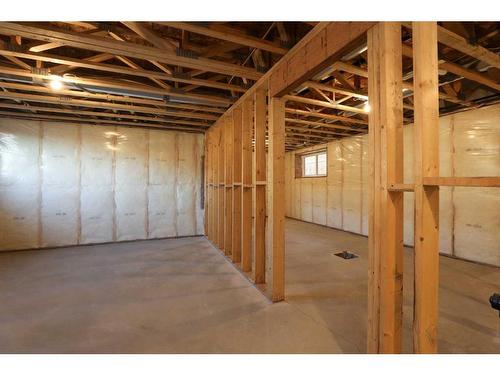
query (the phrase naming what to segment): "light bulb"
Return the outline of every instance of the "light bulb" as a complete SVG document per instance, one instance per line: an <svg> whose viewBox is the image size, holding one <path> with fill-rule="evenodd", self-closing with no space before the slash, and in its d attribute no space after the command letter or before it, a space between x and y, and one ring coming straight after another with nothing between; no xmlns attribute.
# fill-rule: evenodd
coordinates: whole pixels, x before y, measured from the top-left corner
<svg viewBox="0 0 500 375"><path fill-rule="evenodd" d="M63 87L62 78L58 76L51 76L50 78L51 80L49 84L52 90L53 90L57 91L62 89Z"/></svg>
<svg viewBox="0 0 500 375"><path fill-rule="evenodd" d="M365 102L363 109L364 111L368 113L369 111L370 113L371 108L370 104L367 102Z"/></svg>

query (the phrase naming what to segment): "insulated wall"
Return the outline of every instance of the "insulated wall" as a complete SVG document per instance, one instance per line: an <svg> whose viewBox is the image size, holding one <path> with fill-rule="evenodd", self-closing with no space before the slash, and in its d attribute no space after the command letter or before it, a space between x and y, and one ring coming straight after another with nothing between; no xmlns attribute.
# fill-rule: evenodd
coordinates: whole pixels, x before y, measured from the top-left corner
<svg viewBox="0 0 500 375"><path fill-rule="evenodd" d="M334 141L327 144L328 162L328 177L302 178L295 178L295 155L317 149L325 149L325 144L292 152L286 153L286 214L290 217L364 235L368 235L368 175L369 171L368 148L368 135L363 135ZM500 188L491 188L440 187L440 252L446 254L469 260L500 266ZM500 105L497 105L446 116L440 118L440 176L470 177L483 176L500 176ZM404 171L406 183L413 183L413 125L404 126ZM404 243L413 247L413 193L404 193Z"/></svg>
<svg viewBox="0 0 500 375"><path fill-rule="evenodd" d="M36 248L203 234L203 211L201 199L203 143L203 135L198 134L136 128L84 125L5 119L0 120L0 250Z"/></svg>

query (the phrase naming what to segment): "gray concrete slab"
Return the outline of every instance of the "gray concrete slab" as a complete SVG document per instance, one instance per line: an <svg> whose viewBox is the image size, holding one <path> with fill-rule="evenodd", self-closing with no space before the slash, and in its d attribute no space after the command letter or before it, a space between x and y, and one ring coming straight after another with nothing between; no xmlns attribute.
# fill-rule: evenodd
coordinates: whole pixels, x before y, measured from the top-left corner
<svg viewBox="0 0 500 375"><path fill-rule="evenodd" d="M255 288L206 240L200 237L136 242L5 253L0 254L0 352L5 353L356 353L365 351L367 260L367 238L311 224L287 219L287 301L273 305ZM500 269L442 257L441 275L440 348L442 352L500 352L500 320L487 304L487 296L500 288ZM411 254L408 249L405 259L407 270L405 277L405 350L411 350L409 333L411 318ZM349 262L336 257L331 253L347 248L361 256Z"/></svg>

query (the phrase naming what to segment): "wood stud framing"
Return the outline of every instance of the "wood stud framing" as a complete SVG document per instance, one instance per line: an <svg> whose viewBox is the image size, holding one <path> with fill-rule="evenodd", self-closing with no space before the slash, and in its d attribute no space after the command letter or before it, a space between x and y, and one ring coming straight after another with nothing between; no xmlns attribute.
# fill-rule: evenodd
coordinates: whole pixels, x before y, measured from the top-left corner
<svg viewBox="0 0 500 375"><path fill-rule="evenodd" d="M369 222L369 286L368 315L368 353L400 353L402 345L403 258L403 192L388 190L391 185L403 182L403 121L401 28L400 24L383 22L368 30L369 86L370 104L373 109L370 114L369 138L370 146L370 199Z"/></svg>
<svg viewBox="0 0 500 375"><path fill-rule="evenodd" d="M415 288L413 338L414 352L419 353L437 353L438 301L439 277L439 186L424 185L422 180L426 177L439 177L439 126L438 81L437 28L436 22L414 22L413 26L414 54L414 79L415 93L414 98L415 112L414 135L414 181L415 207L414 248Z"/></svg>
<svg viewBox="0 0 500 375"><path fill-rule="evenodd" d="M284 299L285 279L284 271L285 259L285 233L284 229L285 213L285 186L284 186L285 174L285 99L281 98L271 97L269 105L269 162L270 164L268 180L269 184L268 188L269 196L269 243L272 255L272 300L276 302Z"/></svg>
<svg viewBox="0 0 500 375"><path fill-rule="evenodd" d="M251 272L252 268L252 233L253 223L252 219L253 213L253 203L252 162L252 136L253 114L253 100L247 99L242 104L242 166L242 210L241 233L242 237L241 252L241 268L243 272Z"/></svg>
<svg viewBox="0 0 500 375"><path fill-rule="evenodd" d="M255 266L254 278L255 284L261 284L265 282L265 251L266 243L265 239L266 225L266 188L265 181L267 181L266 166L266 150L265 139L266 129L267 107L266 98L268 93L263 89L258 89L254 95L254 143L255 141L253 182L254 186L254 215L255 219L254 226L254 234L255 250L254 254L255 258L254 262Z"/></svg>
<svg viewBox="0 0 500 375"><path fill-rule="evenodd" d="M0 34L41 41L30 48L9 48L4 42L0 47L0 55L9 66L0 65L0 74L28 79L36 84L0 81L1 116L59 120L110 125L143 126L205 132L205 231L208 239L274 301L285 299L284 162L285 150L324 142L334 137L368 133L370 148L369 282L367 351L371 353L400 353L402 348L403 244L403 195L409 192L415 194L415 290L413 336L413 350L417 353L437 353L437 339L439 270L439 186L500 186L500 177L439 177L439 99L456 104L462 109L474 107L476 103L456 95L450 87L439 89L438 68L479 84L489 93L500 88L493 76L457 62L438 60L438 42L494 68L500 67L498 55L481 46L473 46L464 38L432 22L417 22L403 25L411 30L413 47L403 41L400 23L332 22L319 23L291 49L270 41L254 37L223 25L160 22L161 26L183 30L181 42L157 35L153 26L144 23L124 22L127 28L151 45L133 43L110 31L102 36L98 29L83 33L57 31L15 23L0 23ZM235 48L235 44L284 56L264 74L256 69L219 58ZM414 182L409 184L403 182L403 122L404 110L414 111ZM49 74L60 74L77 69L152 81L148 84L91 76L64 76L64 82L70 88L55 93L45 86ZM198 49L199 56L185 56L189 39L183 37L187 32L223 41L212 51ZM352 63L340 59L366 40L368 47L368 70L364 61ZM60 56L43 52L60 47L94 51L93 56L80 58ZM403 82L403 57L413 59L413 82ZM132 91L135 95L103 94L74 89L84 85L113 92ZM258 81L249 89L231 82L233 78ZM372 109L368 115L361 102L368 99ZM277 23L281 36L287 39L283 24ZM228 95L205 94L214 88ZM116 58L126 65L103 63ZM302 89L308 89L311 97L300 96ZM328 79L319 78L330 68ZM47 74L40 68L50 66ZM223 82L218 76L230 76Z"/></svg>

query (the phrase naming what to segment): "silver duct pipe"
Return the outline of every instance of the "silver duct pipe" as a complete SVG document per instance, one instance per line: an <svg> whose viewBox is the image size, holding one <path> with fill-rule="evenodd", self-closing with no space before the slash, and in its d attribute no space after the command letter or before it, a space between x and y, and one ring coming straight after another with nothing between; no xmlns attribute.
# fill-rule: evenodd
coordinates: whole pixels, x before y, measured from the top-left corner
<svg viewBox="0 0 500 375"><path fill-rule="evenodd" d="M176 97L175 92L167 95L140 92L140 91L112 88L108 87L94 86L86 84L77 84L69 82L64 82L65 87L72 90L76 90L114 95L119 95L129 97L133 97L166 101L174 103L209 105L214 105L203 101L194 99ZM45 86L48 84L43 80L17 76L10 74L0 74L0 80L28 84L41 84Z"/></svg>

